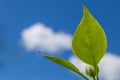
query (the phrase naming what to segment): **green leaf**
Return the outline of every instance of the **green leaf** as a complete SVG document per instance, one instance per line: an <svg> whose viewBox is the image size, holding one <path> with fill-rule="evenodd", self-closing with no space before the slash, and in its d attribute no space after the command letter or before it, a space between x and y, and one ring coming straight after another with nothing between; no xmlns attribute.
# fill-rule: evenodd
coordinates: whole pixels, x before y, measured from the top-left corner
<svg viewBox="0 0 120 80"><path fill-rule="evenodd" d="M62 66L63 66L68 69L71 70L76 73L80 75L87 80L89 79L81 73L72 63L66 60L56 57L52 56L48 56L44 55L44 57Z"/></svg>
<svg viewBox="0 0 120 80"><path fill-rule="evenodd" d="M101 26L97 21L91 14L85 6L83 8L83 16L80 23L79 24L74 34L72 41L72 50L75 55L81 60L86 63L94 66L94 67L98 65L99 62L104 55L106 51L107 47L107 41L105 33Z"/></svg>

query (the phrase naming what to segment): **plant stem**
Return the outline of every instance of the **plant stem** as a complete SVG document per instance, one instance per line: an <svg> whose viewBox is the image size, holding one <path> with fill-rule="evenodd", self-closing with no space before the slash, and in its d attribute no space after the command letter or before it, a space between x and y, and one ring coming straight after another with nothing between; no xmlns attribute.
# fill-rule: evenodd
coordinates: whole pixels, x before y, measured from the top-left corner
<svg viewBox="0 0 120 80"><path fill-rule="evenodd" d="M93 80L96 80L94 75Z"/></svg>
<svg viewBox="0 0 120 80"><path fill-rule="evenodd" d="M99 80L99 75L97 75L97 80Z"/></svg>
<svg viewBox="0 0 120 80"><path fill-rule="evenodd" d="M85 75L79 72L76 73L78 74L84 78L84 79L89 80Z"/></svg>

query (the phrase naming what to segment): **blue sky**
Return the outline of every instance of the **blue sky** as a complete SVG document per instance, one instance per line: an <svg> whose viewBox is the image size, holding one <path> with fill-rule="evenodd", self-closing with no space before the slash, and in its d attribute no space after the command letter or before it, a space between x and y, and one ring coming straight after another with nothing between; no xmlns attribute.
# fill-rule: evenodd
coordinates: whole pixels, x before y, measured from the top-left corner
<svg viewBox="0 0 120 80"><path fill-rule="evenodd" d="M37 52L33 51L29 51L29 52L25 49L21 43L21 41L22 31L37 23L41 23L53 30L54 30L54 33L61 32L63 32L71 36L74 32L82 16L82 4L81 0L68 0L70 1L64 0L0 0L0 52L0 79L3 80L65 80L63 79L70 80L80 80L80 77L72 73L64 68L49 61L40 56ZM87 6L90 11L94 16L100 23L104 29L107 35L108 41L108 47L107 52L113 53L118 56L120 55L120 49L119 44L120 46L120 40L119 36L120 32L120 21L119 23L120 15L120 4L119 6L120 2L119 0L83 0L84 4ZM62 49L64 50L60 53L56 54L51 54L52 52L49 54L62 57L68 59L72 54L71 50L68 47L67 50Z"/></svg>

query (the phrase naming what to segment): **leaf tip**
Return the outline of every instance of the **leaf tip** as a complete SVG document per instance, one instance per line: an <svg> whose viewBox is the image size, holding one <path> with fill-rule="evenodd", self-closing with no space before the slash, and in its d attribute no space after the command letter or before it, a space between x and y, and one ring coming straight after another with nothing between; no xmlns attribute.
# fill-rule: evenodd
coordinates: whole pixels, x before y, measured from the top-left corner
<svg viewBox="0 0 120 80"><path fill-rule="evenodd" d="M86 13L84 12L88 11L87 7L83 4L83 12Z"/></svg>

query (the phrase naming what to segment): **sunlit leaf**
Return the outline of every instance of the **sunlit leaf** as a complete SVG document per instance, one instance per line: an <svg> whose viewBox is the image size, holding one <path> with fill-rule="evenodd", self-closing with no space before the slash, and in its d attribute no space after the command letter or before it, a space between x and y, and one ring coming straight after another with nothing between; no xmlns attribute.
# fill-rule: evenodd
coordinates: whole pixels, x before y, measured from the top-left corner
<svg viewBox="0 0 120 80"><path fill-rule="evenodd" d="M88 64L95 66L97 66L99 62L105 53L107 48L107 41L105 33L101 26L97 21L91 14L85 6L83 8L83 15L82 19L77 28L74 34L72 41L72 48L73 52L79 59Z"/></svg>
<svg viewBox="0 0 120 80"><path fill-rule="evenodd" d="M68 61L61 58L56 57L52 56L48 56L44 55L44 57L62 66L63 66L68 69L71 70L76 73L80 75L87 80L89 79L81 73L72 63Z"/></svg>

